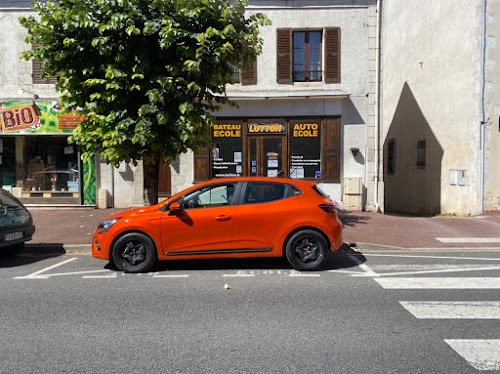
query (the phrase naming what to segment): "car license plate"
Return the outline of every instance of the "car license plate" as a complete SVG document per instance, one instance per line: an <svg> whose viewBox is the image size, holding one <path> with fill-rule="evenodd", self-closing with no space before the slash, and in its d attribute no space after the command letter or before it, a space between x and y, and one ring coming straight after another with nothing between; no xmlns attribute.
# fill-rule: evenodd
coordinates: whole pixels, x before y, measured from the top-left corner
<svg viewBox="0 0 500 374"><path fill-rule="evenodd" d="M4 239L4 241L10 241L23 238L23 232L13 232L11 233L5 234Z"/></svg>

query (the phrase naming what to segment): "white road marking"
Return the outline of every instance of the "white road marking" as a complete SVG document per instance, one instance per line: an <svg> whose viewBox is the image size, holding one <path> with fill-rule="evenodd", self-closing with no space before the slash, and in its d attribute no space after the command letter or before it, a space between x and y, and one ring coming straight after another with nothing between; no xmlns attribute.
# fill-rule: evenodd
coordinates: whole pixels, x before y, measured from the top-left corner
<svg viewBox="0 0 500 374"><path fill-rule="evenodd" d="M185 278L189 277L189 274L155 274L154 273L153 278Z"/></svg>
<svg viewBox="0 0 500 374"><path fill-rule="evenodd" d="M52 275L40 275L42 274L57 267L64 265L77 259L78 258L74 257L48 267L44 268L40 270L25 276L21 276L13 278L15 279L47 279Z"/></svg>
<svg viewBox="0 0 500 374"><path fill-rule="evenodd" d="M320 277L320 274L314 273L307 273L293 272L288 275L291 277Z"/></svg>
<svg viewBox="0 0 500 374"><path fill-rule="evenodd" d="M422 319L500 319L500 302L492 301L454 301L450 302L444 301L400 301L401 305L417 318Z"/></svg>
<svg viewBox="0 0 500 374"><path fill-rule="evenodd" d="M465 237L459 238L461 237L454 238L448 237L446 238L434 238L437 240L443 243L500 243L500 238L496 237L487 238L483 237L479 238L469 238Z"/></svg>
<svg viewBox="0 0 500 374"><path fill-rule="evenodd" d="M238 273L234 274L223 274L223 277L255 277L255 274L251 273Z"/></svg>
<svg viewBox="0 0 500 374"><path fill-rule="evenodd" d="M500 340L464 340L446 339L445 342L450 345L453 349L473 366L476 370L500 370Z"/></svg>
<svg viewBox="0 0 500 374"><path fill-rule="evenodd" d="M366 253L361 254L366 257L389 257L412 258L421 258L438 259L442 259L465 260L488 261L500 261L500 258L491 258L469 257L465 257L443 256L437 256L419 255L397 254L399 255L393 254L384 254ZM355 257L355 255L349 255L349 257Z"/></svg>
<svg viewBox="0 0 500 374"><path fill-rule="evenodd" d="M377 276L377 273L375 272L369 267L364 263L359 260L356 255L348 254L346 255L353 261L365 272L365 276Z"/></svg>
<svg viewBox="0 0 500 374"><path fill-rule="evenodd" d="M107 275L86 275L81 278L85 279L112 279L117 278L118 274L115 272L112 273Z"/></svg>
<svg viewBox="0 0 500 374"><path fill-rule="evenodd" d="M469 267L457 268L455 267L448 269L430 270L412 271L391 272L385 273L377 273L376 277L382 277L402 275L407 275L430 274L444 273L457 272L468 272L473 271L496 270L500 270L500 266L486 266L482 267L468 268ZM369 277L374 275L366 274L353 274L352 277Z"/></svg>
<svg viewBox="0 0 500 374"><path fill-rule="evenodd" d="M418 277L400 277L396 278L375 278L375 281L379 283L384 289L500 289L500 277Z"/></svg>

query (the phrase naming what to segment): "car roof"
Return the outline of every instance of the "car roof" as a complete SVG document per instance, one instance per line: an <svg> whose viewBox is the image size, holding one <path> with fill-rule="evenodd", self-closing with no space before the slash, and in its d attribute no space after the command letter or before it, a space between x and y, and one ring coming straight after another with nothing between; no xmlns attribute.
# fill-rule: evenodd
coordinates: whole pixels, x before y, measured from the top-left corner
<svg viewBox="0 0 500 374"><path fill-rule="evenodd" d="M300 180L289 178L265 177L231 177L229 178L218 178L205 181L198 185L207 184L217 183L236 182L243 182L247 181L252 182L258 181L269 182L275 182L286 183L294 185L298 187L308 188L312 187L318 183L310 181Z"/></svg>

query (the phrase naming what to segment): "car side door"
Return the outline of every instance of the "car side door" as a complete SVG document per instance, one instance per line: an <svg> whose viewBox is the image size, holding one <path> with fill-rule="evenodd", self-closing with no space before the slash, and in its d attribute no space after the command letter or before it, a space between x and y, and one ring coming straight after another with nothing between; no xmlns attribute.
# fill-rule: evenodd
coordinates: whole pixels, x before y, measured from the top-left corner
<svg viewBox="0 0 500 374"><path fill-rule="evenodd" d="M241 199L239 203L235 208L234 218L233 239L235 247L240 248L250 248L255 250L270 251L276 244L294 220L300 209L300 203L297 196L301 191L286 183L261 181L246 182L244 191L241 192Z"/></svg>
<svg viewBox="0 0 500 374"><path fill-rule="evenodd" d="M161 235L164 254L170 255L215 253L231 248L234 210L233 201L239 186L238 182L230 183L216 183L204 186L185 195L167 206L167 210L161 219ZM180 204L179 209L172 211L168 208L175 202Z"/></svg>

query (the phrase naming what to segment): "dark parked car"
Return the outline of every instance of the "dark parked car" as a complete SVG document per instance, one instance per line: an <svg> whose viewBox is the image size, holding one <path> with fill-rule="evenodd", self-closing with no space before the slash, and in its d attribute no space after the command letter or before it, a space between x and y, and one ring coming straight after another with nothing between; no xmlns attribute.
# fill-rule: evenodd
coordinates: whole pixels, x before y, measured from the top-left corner
<svg viewBox="0 0 500 374"><path fill-rule="evenodd" d="M0 253L14 254L23 250L25 242L31 240L32 236L35 232L35 228L31 214L18 199L8 192L0 188Z"/></svg>

